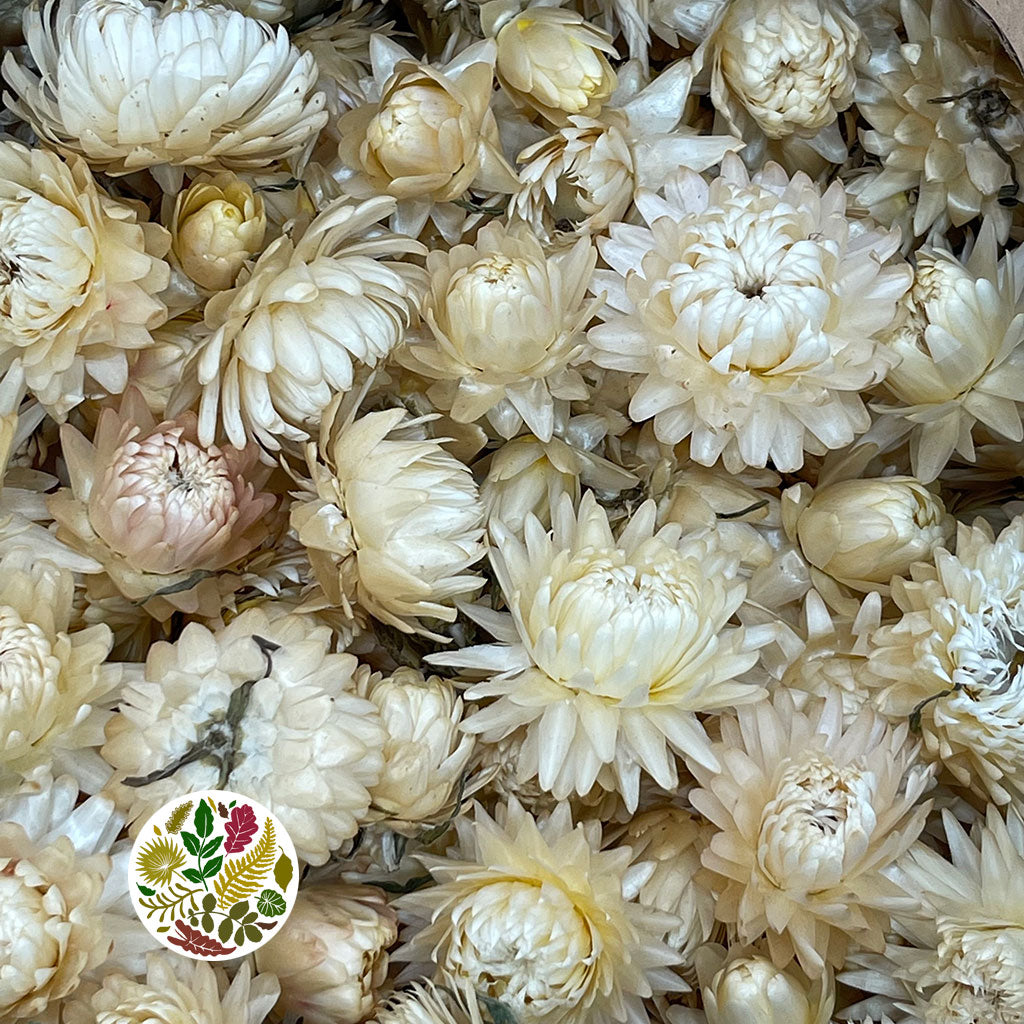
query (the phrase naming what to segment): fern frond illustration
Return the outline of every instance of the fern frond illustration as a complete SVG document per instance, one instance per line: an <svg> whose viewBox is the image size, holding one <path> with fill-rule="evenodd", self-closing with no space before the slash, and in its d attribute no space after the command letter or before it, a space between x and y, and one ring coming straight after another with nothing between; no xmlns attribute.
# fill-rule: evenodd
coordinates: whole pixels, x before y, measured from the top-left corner
<svg viewBox="0 0 1024 1024"><path fill-rule="evenodd" d="M166 890L151 897L139 898L139 905L148 911L147 916L151 918L157 912L160 923L164 921L166 915L170 914L171 918L183 916L196 911L195 896L203 892L202 888L190 888L181 883L174 883Z"/></svg>
<svg viewBox="0 0 1024 1024"><path fill-rule="evenodd" d="M218 898L218 907L224 909L250 896L262 888L264 881L274 865L276 849L276 837L272 820L268 817L265 821L263 834L249 852L244 856L227 860L214 884L214 890Z"/></svg>
<svg viewBox="0 0 1024 1024"><path fill-rule="evenodd" d="M170 882L176 872L186 865L187 858L185 851L175 840L165 837L152 839L140 848L137 860L137 871L149 885L162 886Z"/></svg>
<svg viewBox="0 0 1024 1024"><path fill-rule="evenodd" d="M165 824L165 828L168 833L175 835L179 833L186 820L189 813L193 805L193 801L189 800L175 807Z"/></svg>

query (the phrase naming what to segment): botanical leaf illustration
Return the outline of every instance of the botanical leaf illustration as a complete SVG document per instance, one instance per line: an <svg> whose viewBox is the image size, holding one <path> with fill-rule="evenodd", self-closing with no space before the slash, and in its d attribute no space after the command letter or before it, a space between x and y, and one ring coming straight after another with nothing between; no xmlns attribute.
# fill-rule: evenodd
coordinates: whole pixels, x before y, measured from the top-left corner
<svg viewBox="0 0 1024 1024"><path fill-rule="evenodd" d="M137 864L138 873L151 885L162 886L171 881L175 873L186 864L186 853L177 842L166 837L152 839L140 848Z"/></svg>
<svg viewBox="0 0 1024 1024"><path fill-rule="evenodd" d="M287 909L287 905L283 897L277 891L270 889L265 889L258 898L257 903L257 910L266 917L274 917L279 916L285 913Z"/></svg>
<svg viewBox="0 0 1024 1024"><path fill-rule="evenodd" d="M153 897L139 900L139 905L148 911L147 918L157 914L158 920L162 922L169 913L175 916L196 911L194 898L202 889L189 887L180 883L172 883L169 888L165 889Z"/></svg>
<svg viewBox="0 0 1024 1024"><path fill-rule="evenodd" d="M223 909L255 893L261 888L274 863L274 855L276 847L276 838L272 820L268 817L265 821L263 834L252 849L246 855L228 860L224 865L221 873L214 883L214 890L218 897L218 906Z"/></svg>
<svg viewBox="0 0 1024 1024"><path fill-rule="evenodd" d="M283 890L287 890L289 884L293 876L293 866L291 861L283 852L277 860L274 867L274 876L276 884Z"/></svg>
<svg viewBox="0 0 1024 1024"><path fill-rule="evenodd" d="M197 929L192 928L182 920L176 920L175 925L179 935L168 936L169 942L180 947L187 952L207 956L223 955L233 952L236 947L227 947Z"/></svg>
<svg viewBox="0 0 1024 1024"><path fill-rule="evenodd" d="M193 801L189 800L175 807L164 826L169 834L174 834L180 832L193 805Z"/></svg>
<svg viewBox="0 0 1024 1024"><path fill-rule="evenodd" d="M227 838L224 849L226 853L235 853L240 852L246 848L252 840L258 830L258 823L254 812L249 805L243 804L232 809L228 822L224 825Z"/></svg>
<svg viewBox="0 0 1024 1024"><path fill-rule="evenodd" d="M194 826L196 834L201 838L206 838L211 835L213 828L213 813L210 807L205 801L201 801L196 809L194 817Z"/></svg>

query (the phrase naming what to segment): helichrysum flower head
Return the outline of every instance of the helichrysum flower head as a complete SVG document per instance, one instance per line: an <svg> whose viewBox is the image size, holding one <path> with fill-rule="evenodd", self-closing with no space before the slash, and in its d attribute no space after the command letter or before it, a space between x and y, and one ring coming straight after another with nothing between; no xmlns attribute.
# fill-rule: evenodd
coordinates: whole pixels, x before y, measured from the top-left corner
<svg viewBox="0 0 1024 1024"><path fill-rule="evenodd" d="M251 444L246 451L202 445L198 439L195 413L184 413L176 419L157 424L138 391L128 391L119 411L108 407L102 411L92 443L68 423L62 429L63 451L72 485L49 498L51 510L58 523L58 533L73 547L96 558L122 593L131 600L144 601L169 588L179 587L152 605L152 615L166 619L176 606L192 611L220 600L214 580L199 580L200 591L186 584L196 572L208 575L239 561L267 536L263 518L276 501L273 495L259 492L249 478L256 464L257 449ZM205 612L216 614L219 603Z"/></svg>
<svg viewBox="0 0 1024 1024"><path fill-rule="evenodd" d="M756 646L766 640L728 624L746 594L735 556L721 549L713 530L682 538L678 525L655 531L655 503L645 503L616 537L605 512L588 491L577 514L565 495L555 510L552 532L546 533L535 518L527 518L524 542L494 523L493 565L512 618L486 620L503 643L430 656L438 662L489 671L493 677L467 691L470 699L498 698L469 718L465 727L491 743L526 725L527 737L518 756L520 777L538 776L541 787L559 799L588 793L595 783L621 792L630 808L636 808L641 770L670 790L678 783L674 751L690 753L710 766L717 764L697 714L757 699L765 692L747 674L757 661Z"/></svg>
<svg viewBox="0 0 1024 1024"><path fill-rule="evenodd" d="M203 290L218 291L231 288L244 262L261 248L266 228L266 218L262 196L230 172L222 172L214 176L201 176L177 195L170 218L171 252L187 276Z"/></svg>
<svg viewBox="0 0 1024 1024"><path fill-rule="evenodd" d="M804 483L784 491L782 506L787 529L811 566L830 578L859 592L876 590L887 595L891 578L908 574L913 563L930 560L936 548L949 542L955 525L939 497L914 478L894 476L874 479L850 479L827 484L814 490Z"/></svg>
<svg viewBox="0 0 1024 1024"><path fill-rule="evenodd" d="M584 329L600 302L587 298L587 291L598 255L590 239L583 237L570 247L548 254L526 225L511 229L492 223L481 229L474 245L463 244L430 253L426 262L431 284L421 310L428 332L405 350L404 358L413 369L438 381L427 394L459 422L474 422L485 415L501 436L512 437L525 425L542 441L551 440L554 424L554 400L584 400L589 394L580 372L572 368L585 347Z"/></svg>
<svg viewBox="0 0 1024 1024"><path fill-rule="evenodd" d="M629 901L626 878L630 855L628 848L600 852L600 826L595 822L573 826L567 804L540 823L513 801L500 824L478 808L475 821L459 819L459 859L420 856L438 884L403 897L400 905L410 918L425 922L400 952L405 959L435 961L440 977L502 1001L523 1024L607 1024L642 1019L642 998L681 987L678 979L666 966L677 959L660 939L671 918Z"/></svg>
<svg viewBox="0 0 1024 1024"><path fill-rule="evenodd" d="M838 694L798 712L791 695L783 689L774 698L721 718L721 740L714 748L722 769L716 772L690 761L702 788L690 793L691 803L719 829L703 855L703 863L715 876L717 918L734 927L741 942L752 942L766 932L771 959L783 968L795 957L810 976L819 978L829 965L841 966L851 942L880 951L892 909L899 909L906 894L881 873L914 842L923 827L928 806L915 807L930 778L929 768L915 764L906 724L892 731L882 717L867 709L846 726Z"/></svg>
<svg viewBox="0 0 1024 1024"><path fill-rule="evenodd" d="M67 163L45 149L28 149L15 141L0 141L0 369L7 370L15 361L23 368L28 389L59 419L86 397L120 393L127 383L128 353L151 344L150 330L166 320L167 309L155 294L168 285L170 269L161 258L168 250L168 233L157 224L140 223L137 207L111 199L98 187L84 161L73 159Z"/></svg>
<svg viewBox="0 0 1024 1024"><path fill-rule="evenodd" d="M894 580L892 595L903 616L897 622L881 626L870 637L869 671L863 677L880 709L898 721L909 718L921 732L924 756L944 765L958 784L1002 805L1024 793L1024 669L1021 657L1024 634L1024 519L1017 517L997 538L983 520L958 527L955 555L940 547L932 563L920 563L911 568L910 579Z"/></svg>
<svg viewBox="0 0 1024 1024"><path fill-rule="evenodd" d="M163 951L151 954L147 959L145 977L137 979L117 971L104 973L101 987L86 998L76 1000L65 1008L67 1024L196 1024L261 1024L275 1003L280 987L274 975L260 974L254 977L251 965L244 960L229 986L221 968Z"/></svg>
<svg viewBox="0 0 1024 1024"><path fill-rule="evenodd" d="M615 49L609 34L587 22L575 11L563 9L555 4L535 4L508 18L505 5L500 3L486 6L480 13L484 28L496 33L497 54L496 69L499 82L514 100L536 110L554 123L564 123L570 115L596 116L615 89L618 80L606 55L615 55ZM496 18L489 17L488 7L504 16Z"/></svg>
<svg viewBox="0 0 1024 1024"><path fill-rule="evenodd" d="M98 624L72 633L70 626L74 588L73 573L41 558L29 548L15 548L0 560L0 727L4 740L0 748L0 791L37 766L50 763L55 757L70 758L96 744L96 733L102 729L107 701L121 680L121 667L104 663L113 643L109 626Z"/></svg>
<svg viewBox="0 0 1024 1024"><path fill-rule="evenodd" d="M324 209L297 241L286 234L275 240L240 276L236 288L218 293L205 306L205 320L214 333L189 356L180 392L172 399L170 410L186 409L199 395L199 437L211 444L222 431L235 447L244 448L253 437L270 450L279 448L281 439L306 440L334 395L352 388L356 366L373 367L399 344L415 311L424 278L422 269L389 257L423 251L417 242L386 232L372 231L376 221L393 210L393 201L381 196L356 205L341 198Z"/></svg>
<svg viewBox="0 0 1024 1024"><path fill-rule="evenodd" d="M601 366L644 375L628 408L635 422L653 418L657 439L671 445L688 437L692 459L709 467L721 456L730 473L771 461L782 472L801 467L805 451L819 454L846 446L871 423L858 391L881 379L891 361L873 340L893 322L897 301L910 285L912 271L904 264L886 265L899 246L898 232L886 232L867 222L851 223L844 215L846 195L838 182L822 193L803 173L789 179L777 165L770 165L750 179L738 157L728 155L721 175L709 186L697 173L683 171L665 185L665 199L643 191L635 200L648 228L615 224L599 248L612 269L595 273L595 289L608 293L605 323L591 330L592 358Z"/></svg>
<svg viewBox="0 0 1024 1024"><path fill-rule="evenodd" d="M422 982L414 982L390 996L383 1004L379 1005L373 1018L374 1024L481 1024L482 1018L476 993L469 989L459 992L448 986L439 987L429 980Z"/></svg>
<svg viewBox="0 0 1024 1024"><path fill-rule="evenodd" d="M366 1019L377 1000L377 993L388 975L388 951L398 937L397 918L382 891L372 887L331 882L303 887L280 933L257 951L256 962L260 970L277 976L281 984L280 1012L298 1017L309 1024L355 1024Z"/></svg>
<svg viewBox="0 0 1024 1024"><path fill-rule="evenodd" d="M384 736L377 707L355 695L357 663L352 655L331 653L331 630L308 616L268 612L259 606L250 608L216 632L191 622L175 643L157 643L149 649L143 679L125 688L120 713L110 720L102 755L117 771L136 779L178 767L165 778L136 787L115 786L116 796L137 820L183 792L219 787L253 795L281 819L302 858L319 865L365 820L370 801L368 789L380 779ZM205 744L212 752L196 759L196 744Z"/></svg>
<svg viewBox="0 0 1024 1024"><path fill-rule="evenodd" d="M728 0L722 18L701 52L711 67L711 96L716 109L732 131L749 143L743 154L749 165L760 165L767 153L797 167L809 151L837 164L847 159L847 146L838 129L837 116L853 104L858 50L864 47L861 31L840 0Z"/></svg>
<svg viewBox="0 0 1024 1024"><path fill-rule="evenodd" d="M721 967L708 984L702 986L702 995L708 1024L830 1024L836 994L830 975L810 983L793 964L781 970L763 955L734 956Z"/></svg>
<svg viewBox="0 0 1024 1024"><path fill-rule="evenodd" d="M938 234L982 215L1000 240L1007 239L1018 191L1013 185L1024 173L1024 123L1017 111L1024 109L1024 79L1019 68L980 13L957 0L902 0L900 7L905 37L875 51L861 73L856 96L858 110L871 127L862 133L863 147L882 161L883 170L858 196L869 209L898 193L917 191L913 227L914 235Z"/></svg>
<svg viewBox="0 0 1024 1024"><path fill-rule="evenodd" d="M376 618L405 632L431 632L421 619L455 621L455 600L480 588L483 579L468 570L483 557L483 509L470 470L432 439L424 439L417 422L403 409L374 412L352 421L327 410L319 447L308 446L310 482L291 507L291 525L307 549L315 576L329 599L351 612L356 604Z"/></svg>
<svg viewBox="0 0 1024 1024"><path fill-rule="evenodd" d="M35 2L26 12L27 39L37 75L8 52L3 70L15 94L10 103L44 141L63 151L81 154L92 166L117 175L167 165L236 169L260 168L303 152L327 119L324 94L314 91L318 74L312 55L299 55L283 27L277 30L229 8L184 0L160 5L142 0L49 0L43 6Z"/></svg>
<svg viewBox="0 0 1024 1024"><path fill-rule="evenodd" d="M1024 277L1009 254L999 261L994 228L986 224L965 264L942 249L923 248L917 252L914 285L902 302L899 317L892 330L884 335L885 346L898 360L883 384L897 403L880 404L874 408L899 420L910 435L910 455L915 474L925 483L935 479L955 451L968 461L974 461L973 429L979 424L1012 442L1024 438L1019 405L1024 391Z"/></svg>

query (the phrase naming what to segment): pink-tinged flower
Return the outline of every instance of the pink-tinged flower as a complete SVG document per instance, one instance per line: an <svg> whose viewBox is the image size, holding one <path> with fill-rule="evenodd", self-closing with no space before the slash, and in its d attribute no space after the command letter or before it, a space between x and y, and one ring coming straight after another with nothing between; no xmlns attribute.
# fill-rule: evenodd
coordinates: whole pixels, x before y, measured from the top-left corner
<svg viewBox="0 0 1024 1024"><path fill-rule="evenodd" d="M256 490L266 472L260 469L250 480L257 458L256 450L200 445L195 414L191 413L157 424L140 393L133 389L126 393L119 410L103 409L91 444L75 427L64 425L61 437L71 485L51 496L50 505L60 535L68 544L98 560L126 598L143 602L170 588L184 585L192 575L212 574L233 564L253 550L265 534L264 516L274 504L274 496ZM186 587L147 607L157 618L167 617L176 605L189 612L209 603L195 586ZM196 579L196 584L207 582L211 598L216 580Z"/></svg>

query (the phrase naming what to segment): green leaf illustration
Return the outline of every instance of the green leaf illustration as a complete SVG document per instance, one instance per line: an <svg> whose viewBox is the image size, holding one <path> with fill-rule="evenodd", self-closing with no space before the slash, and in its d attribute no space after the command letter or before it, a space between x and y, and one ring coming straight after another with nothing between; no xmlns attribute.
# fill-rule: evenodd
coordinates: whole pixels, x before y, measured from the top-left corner
<svg viewBox="0 0 1024 1024"><path fill-rule="evenodd" d="M229 917L236 920L239 920L245 916L249 911L249 905L248 900L242 900L233 905L228 912Z"/></svg>
<svg viewBox="0 0 1024 1024"><path fill-rule="evenodd" d="M194 827L197 834L200 838L205 838L211 835L213 828L213 823L214 819L212 810L206 802L202 800L196 808L194 819Z"/></svg>
<svg viewBox="0 0 1024 1024"><path fill-rule="evenodd" d="M285 913L287 909L287 904L283 897L275 891L270 889L265 889L260 895L257 901L257 908L260 914L269 917L279 916Z"/></svg>
<svg viewBox="0 0 1024 1024"><path fill-rule="evenodd" d="M251 925L246 925L243 929L245 936L250 940L256 942L260 941L262 938L262 934L259 929Z"/></svg>
<svg viewBox="0 0 1024 1024"><path fill-rule="evenodd" d="M156 894L156 890L148 888L138 883L138 888L141 893L146 896L153 896Z"/></svg>
<svg viewBox="0 0 1024 1024"><path fill-rule="evenodd" d="M187 850L194 856L198 856L202 844L197 836L189 832L181 832L181 838Z"/></svg>
<svg viewBox="0 0 1024 1024"><path fill-rule="evenodd" d="M234 921L229 917L225 917L221 922L218 931L218 937L222 943L227 942L231 935L234 925Z"/></svg>
<svg viewBox="0 0 1024 1024"><path fill-rule="evenodd" d="M207 878L214 877L220 871L223 860L223 856L216 856L205 864L202 869L202 877Z"/></svg>
<svg viewBox="0 0 1024 1024"><path fill-rule="evenodd" d="M199 856L203 858L211 857L220 847L223 841L224 836L218 836L206 843L200 850Z"/></svg>
<svg viewBox="0 0 1024 1024"><path fill-rule="evenodd" d="M196 883L203 883L203 877L197 869L189 868L182 872L183 876L190 881Z"/></svg>
<svg viewBox="0 0 1024 1024"><path fill-rule="evenodd" d="M139 905L147 911L147 917L153 917L155 913L162 923L169 913L173 917L183 917L190 912L195 912L195 906L194 897L202 890L190 888L176 882L153 897L147 897L139 900Z"/></svg>
<svg viewBox="0 0 1024 1024"><path fill-rule="evenodd" d="M279 888L283 891L287 890L289 884L293 876L293 866L291 861L283 852L274 864L274 878Z"/></svg>
<svg viewBox="0 0 1024 1024"><path fill-rule="evenodd" d="M174 834L179 833L193 805L192 800L189 800L175 807L164 826L169 834Z"/></svg>
<svg viewBox="0 0 1024 1024"><path fill-rule="evenodd" d="M209 912L215 908L216 904L216 898L212 893L208 893L203 897L202 906L204 911Z"/></svg>

